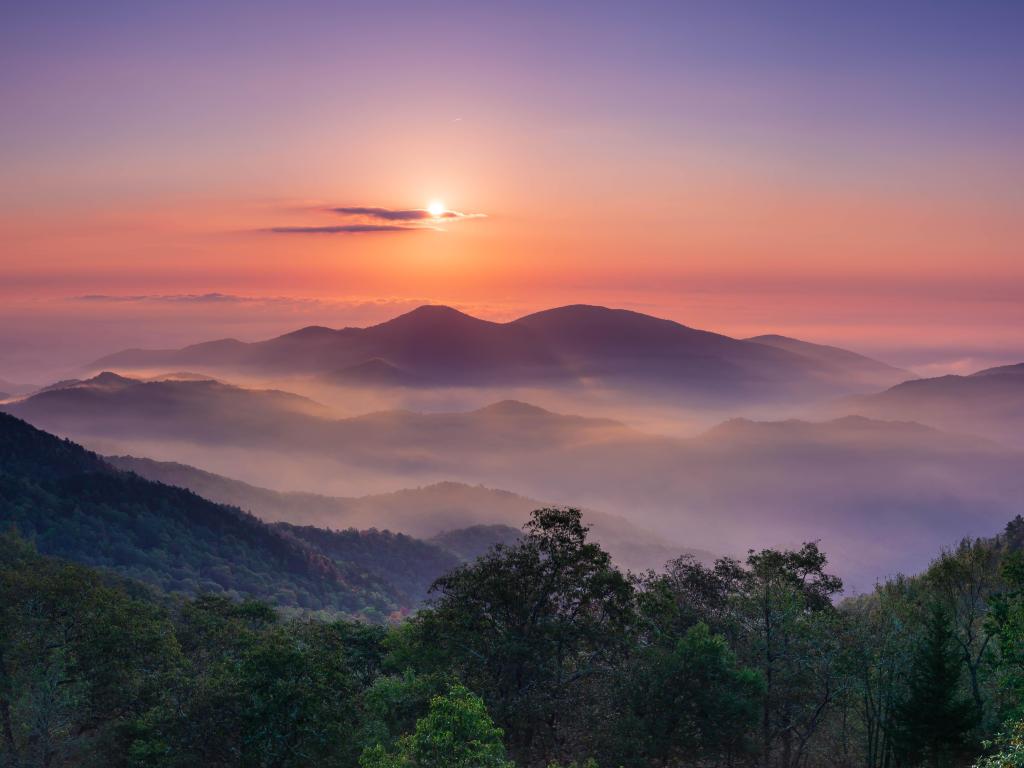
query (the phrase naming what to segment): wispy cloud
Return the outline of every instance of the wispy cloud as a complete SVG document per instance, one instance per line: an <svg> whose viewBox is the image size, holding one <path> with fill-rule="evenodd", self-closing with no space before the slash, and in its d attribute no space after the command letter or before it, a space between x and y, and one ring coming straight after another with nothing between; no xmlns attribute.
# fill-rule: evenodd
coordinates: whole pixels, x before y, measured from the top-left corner
<svg viewBox="0 0 1024 768"><path fill-rule="evenodd" d="M349 225L307 226L288 226L272 227L268 231L279 234L359 234L389 232L398 232L419 231L425 227L411 226L368 224L351 224Z"/></svg>
<svg viewBox="0 0 1024 768"><path fill-rule="evenodd" d="M349 219L349 223L332 225L322 224L275 226L262 231L277 234L319 235L346 235L427 231L440 231L440 224L456 222L462 220L486 218L486 214L449 210L438 211L425 208L411 208L399 209L374 206L339 206L335 207L317 207L309 210L337 215Z"/></svg>
<svg viewBox="0 0 1024 768"><path fill-rule="evenodd" d="M73 301L96 303L158 302L165 303L225 304L248 303L258 301L266 301L268 297L253 297L212 292L200 294L146 294L126 295L90 294L71 297Z"/></svg>
<svg viewBox="0 0 1024 768"><path fill-rule="evenodd" d="M379 207L351 206L329 208L331 212L346 216L363 217L371 219L386 221L398 221L415 222L435 220L451 220L481 218L485 218L487 214L477 213L469 213L452 210L446 210L439 212L433 212L427 209L391 209Z"/></svg>

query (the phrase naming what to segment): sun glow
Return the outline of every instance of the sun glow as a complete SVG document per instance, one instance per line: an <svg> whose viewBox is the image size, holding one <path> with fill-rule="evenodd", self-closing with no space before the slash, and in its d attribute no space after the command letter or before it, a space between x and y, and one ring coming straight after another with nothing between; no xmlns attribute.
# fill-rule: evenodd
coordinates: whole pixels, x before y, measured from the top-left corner
<svg viewBox="0 0 1024 768"><path fill-rule="evenodd" d="M440 217L446 210L444 202L440 200L432 200L427 205L426 209L429 214L434 217Z"/></svg>

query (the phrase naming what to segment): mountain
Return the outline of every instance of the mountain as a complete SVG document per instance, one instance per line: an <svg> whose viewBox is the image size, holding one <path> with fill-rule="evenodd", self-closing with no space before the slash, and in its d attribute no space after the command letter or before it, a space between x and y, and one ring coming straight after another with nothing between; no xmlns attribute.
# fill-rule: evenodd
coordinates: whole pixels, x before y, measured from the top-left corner
<svg viewBox="0 0 1024 768"><path fill-rule="evenodd" d="M890 385L894 382L915 378L912 372L892 366L857 353L837 347L812 343L784 336L769 334L746 339L746 341L769 346L803 356L813 360L826 370L831 370L836 379L850 382L867 389Z"/></svg>
<svg viewBox="0 0 1024 768"><path fill-rule="evenodd" d="M1018 510L1024 490L1020 453L988 441L905 422L846 417L823 422L734 420L693 438L671 438L639 432L620 422L555 413L511 400L473 411L452 413L379 412L348 419L324 418L301 412L263 410L259 429L233 415L232 398L258 396L250 390L221 389L217 409L203 407L202 397L168 415L125 396L100 400L87 421L91 432L68 431L83 426L83 417L72 408L51 407L52 400L75 394L73 388L48 393L40 408L41 394L4 407L56 432L91 442L106 440L103 450L188 462L262 487L311 489L348 497L386 488L434 485L440 481L516 489L529 498L605 511L668 540L739 555L747 546L792 546L808 535L821 538L843 576L866 589L877 576L919 568L935 549L952 543L963 535L987 535ZM350 508L341 519L276 518L330 527L385 525L411 535L429 537L445 530L480 524L520 524L530 505L514 516L448 514L443 502L431 506L427 525L404 491L388 501L378 493L374 504ZM630 562L630 552L604 541L621 563ZM202 383L171 382L143 386L197 386ZM620 544L629 544L633 536L615 533Z"/></svg>
<svg viewBox="0 0 1024 768"><path fill-rule="evenodd" d="M112 465L155 481L187 488L208 498L248 510L262 519L331 528L365 529L384 528L426 539L463 559L472 559L496 543L508 543L520 535L519 527L533 511L547 504L506 491L448 481L389 493L347 498L305 493L281 493L177 463L125 456L107 458ZM668 561L686 552L706 562L714 558L708 551L684 547L648 532L627 519L587 509L584 516L596 540L600 541L623 567L638 570L661 567Z"/></svg>
<svg viewBox="0 0 1024 768"><path fill-rule="evenodd" d="M215 380L177 379L140 380L105 372L86 380L70 380L51 385L17 402L5 404L4 410L27 419L41 428L58 430L65 435L108 435L159 434L165 438L183 437L215 441L225 431L274 437L276 430L288 431L314 417L327 417L330 413L327 408L304 397L275 390L254 390L228 385Z"/></svg>
<svg viewBox="0 0 1024 768"><path fill-rule="evenodd" d="M264 599L283 606L380 617L396 610L413 608L422 598L426 585L458 562L456 557L433 545L390 533L326 532L269 525L236 508L211 502L187 490L151 481L118 469L79 446L36 429L12 416L0 414L0 526L14 526L44 553L108 569L171 591L187 593L210 592Z"/></svg>
<svg viewBox="0 0 1024 768"><path fill-rule="evenodd" d="M374 578L384 580L399 596L398 604L405 608L415 607L427 599L429 589L435 580L458 566L462 559L448 548L437 542L425 542L403 534L376 530L358 531L353 528L342 530L329 530L308 525L298 526L282 522L274 525L276 529L306 543L336 562L358 569Z"/></svg>
<svg viewBox="0 0 1024 768"><path fill-rule="evenodd" d="M453 553L464 561L472 561L489 551L494 545L512 546L518 542L522 536L522 531L513 527L499 524L495 525L476 525L440 533L430 539L431 543L435 544Z"/></svg>
<svg viewBox="0 0 1024 768"><path fill-rule="evenodd" d="M407 411L383 411L345 419L334 419L326 408L310 400L280 391L246 389L213 381L140 381L105 372L89 380L62 383L16 402L4 404L3 409L38 426L80 440L108 439L113 440L181 441L239 448L262 447L275 451L320 458L343 454L356 465L398 464L410 469L458 466L465 454L473 454L481 461L480 447L487 444L496 452L546 451L578 442L604 439L610 434L630 434L632 430L616 421L557 414L518 401L504 401L467 413L418 413Z"/></svg>
<svg viewBox="0 0 1024 768"><path fill-rule="evenodd" d="M97 360L89 369L133 371L184 367L265 376L312 375L337 384L426 386L471 385L586 385L596 380L613 387L638 388L690 402L720 402L801 398L858 391L869 368L876 386L893 384L907 376L874 361L840 364L804 349L787 349L786 345L737 339L634 312L594 306L574 305L540 312L506 323L484 321L444 306L424 306L386 322L365 328L330 329L315 325L262 342L246 343L229 338L174 350L128 350Z"/></svg>
<svg viewBox="0 0 1024 768"><path fill-rule="evenodd" d="M876 394L843 399L833 409L857 413L876 418L917 420L947 430L980 434L1019 448L1024 448L1024 363L982 370L967 376L952 375L907 381Z"/></svg>

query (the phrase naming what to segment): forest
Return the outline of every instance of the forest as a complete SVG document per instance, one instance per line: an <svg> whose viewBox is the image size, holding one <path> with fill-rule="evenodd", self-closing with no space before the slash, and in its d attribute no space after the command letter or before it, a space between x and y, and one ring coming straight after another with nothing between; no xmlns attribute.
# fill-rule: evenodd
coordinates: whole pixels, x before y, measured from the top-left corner
<svg viewBox="0 0 1024 768"><path fill-rule="evenodd" d="M45 556L12 529L0 538L0 763L4 768L44 766L350 766L354 768L564 766L760 766L770 768L1022 765L1024 745L1024 519L1015 518L998 538L966 541L939 555L925 573L886 581L869 594L841 599L842 582L829 573L826 556L813 541L798 549L751 551L745 561L723 558L709 566L682 556L661 572L623 573L589 536L579 510L549 507L534 512L518 542L499 546L437 579L425 606L409 618L377 623L324 613L283 613L267 602L205 594L187 598L106 570Z"/></svg>

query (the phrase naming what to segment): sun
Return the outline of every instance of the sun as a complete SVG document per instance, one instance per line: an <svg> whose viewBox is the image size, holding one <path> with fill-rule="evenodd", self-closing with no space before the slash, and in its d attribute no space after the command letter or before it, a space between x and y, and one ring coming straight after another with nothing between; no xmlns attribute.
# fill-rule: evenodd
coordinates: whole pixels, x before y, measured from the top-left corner
<svg viewBox="0 0 1024 768"><path fill-rule="evenodd" d="M426 208L427 212L432 216L436 218L441 216L446 210L444 202L436 199L429 202Z"/></svg>

